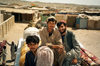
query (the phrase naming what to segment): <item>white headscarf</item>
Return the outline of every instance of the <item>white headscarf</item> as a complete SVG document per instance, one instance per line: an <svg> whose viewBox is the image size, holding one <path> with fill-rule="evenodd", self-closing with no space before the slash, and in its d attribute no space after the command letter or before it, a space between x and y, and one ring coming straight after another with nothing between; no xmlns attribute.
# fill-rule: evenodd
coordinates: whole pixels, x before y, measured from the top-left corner
<svg viewBox="0 0 100 66"><path fill-rule="evenodd" d="M40 40L40 38L39 31L40 30L35 27L30 27L25 30L24 31L24 39L26 39L28 35L29 36L35 35L39 37Z"/></svg>
<svg viewBox="0 0 100 66"><path fill-rule="evenodd" d="M47 46L43 46L37 49L37 59L36 66L52 66L53 65L54 57L53 51L48 47Z"/></svg>

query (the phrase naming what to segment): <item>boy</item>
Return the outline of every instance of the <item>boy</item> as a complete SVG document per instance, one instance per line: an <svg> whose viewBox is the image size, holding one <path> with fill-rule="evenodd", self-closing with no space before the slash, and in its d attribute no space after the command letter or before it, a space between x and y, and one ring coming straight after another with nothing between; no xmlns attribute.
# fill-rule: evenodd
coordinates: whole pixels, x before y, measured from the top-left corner
<svg viewBox="0 0 100 66"><path fill-rule="evenodd" d="M25 66L36 66L36 53L37 49L39 46L39 37L38 37L34 35L35 36L28 36L26 39L26 43L30 50L30 52L29 50L26 54L25 62Z"/></svg>

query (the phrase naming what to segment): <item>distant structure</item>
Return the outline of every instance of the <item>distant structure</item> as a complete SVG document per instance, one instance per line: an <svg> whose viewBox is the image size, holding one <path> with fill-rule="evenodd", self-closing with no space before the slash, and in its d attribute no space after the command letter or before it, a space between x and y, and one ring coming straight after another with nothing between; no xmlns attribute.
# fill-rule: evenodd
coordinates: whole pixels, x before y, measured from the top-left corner
<svg viewBox="0 0 100 66"><path fill-rule="evenodd" d="M11 13L7 13L3 10L0 10L0 38L2 38L6 35L5 34L9 33L8 32L15 22L14 20L15 20L13 15L9 14Z"/></svg>

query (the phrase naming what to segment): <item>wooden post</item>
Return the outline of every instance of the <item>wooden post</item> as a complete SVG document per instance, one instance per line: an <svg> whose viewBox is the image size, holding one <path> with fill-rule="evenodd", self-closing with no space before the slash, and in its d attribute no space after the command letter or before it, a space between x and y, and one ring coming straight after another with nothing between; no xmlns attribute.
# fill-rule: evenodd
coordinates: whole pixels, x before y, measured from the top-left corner
<svg viewBox="0 0 100 66"><path fill-rule="evenodd" d="M9 20L8 23L8 32L10 29Z"/></svg>
<svg viewBox="0 0 100 66"><path fill-rule="evenodd" d="M2 27L0 25L0 38L2 34Z"/></svg>
<svg viewBox="0 0 100 66"><path fill-rule="evenodd" d="M9 29L8 26L8 21L7 23L7 33Z"/></svg>
<svg viewBox="0 0 100 66"><path fill-rule="evenodd" d="M7 22L5 23L6 27L5 25L6 29L6 35L7 33Z"/></svg>
<svg viewBox="0 0 100 66"><path fill-rule="evenodd" d="M4 37L4 29L2 24L2 37Z"/></svg>
<svg viewBox="0 0 100 66"><path fill-rule="evenodd" d="M4 36L6 34L5 31L6 30L5 27L5 23L3 24L4 32Z"/></svg>

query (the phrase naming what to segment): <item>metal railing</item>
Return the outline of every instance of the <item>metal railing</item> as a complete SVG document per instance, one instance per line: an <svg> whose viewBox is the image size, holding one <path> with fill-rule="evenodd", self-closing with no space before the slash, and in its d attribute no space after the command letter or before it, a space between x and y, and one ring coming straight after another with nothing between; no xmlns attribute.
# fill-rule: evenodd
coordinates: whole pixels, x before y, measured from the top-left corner
<svg viewBox="0 0 100 66"><path fill-rule="evenodd" d="M14 16L12 16L0 24L0 37L3 38L8 32L11 28L15 22L14 20Z"/></svg>

